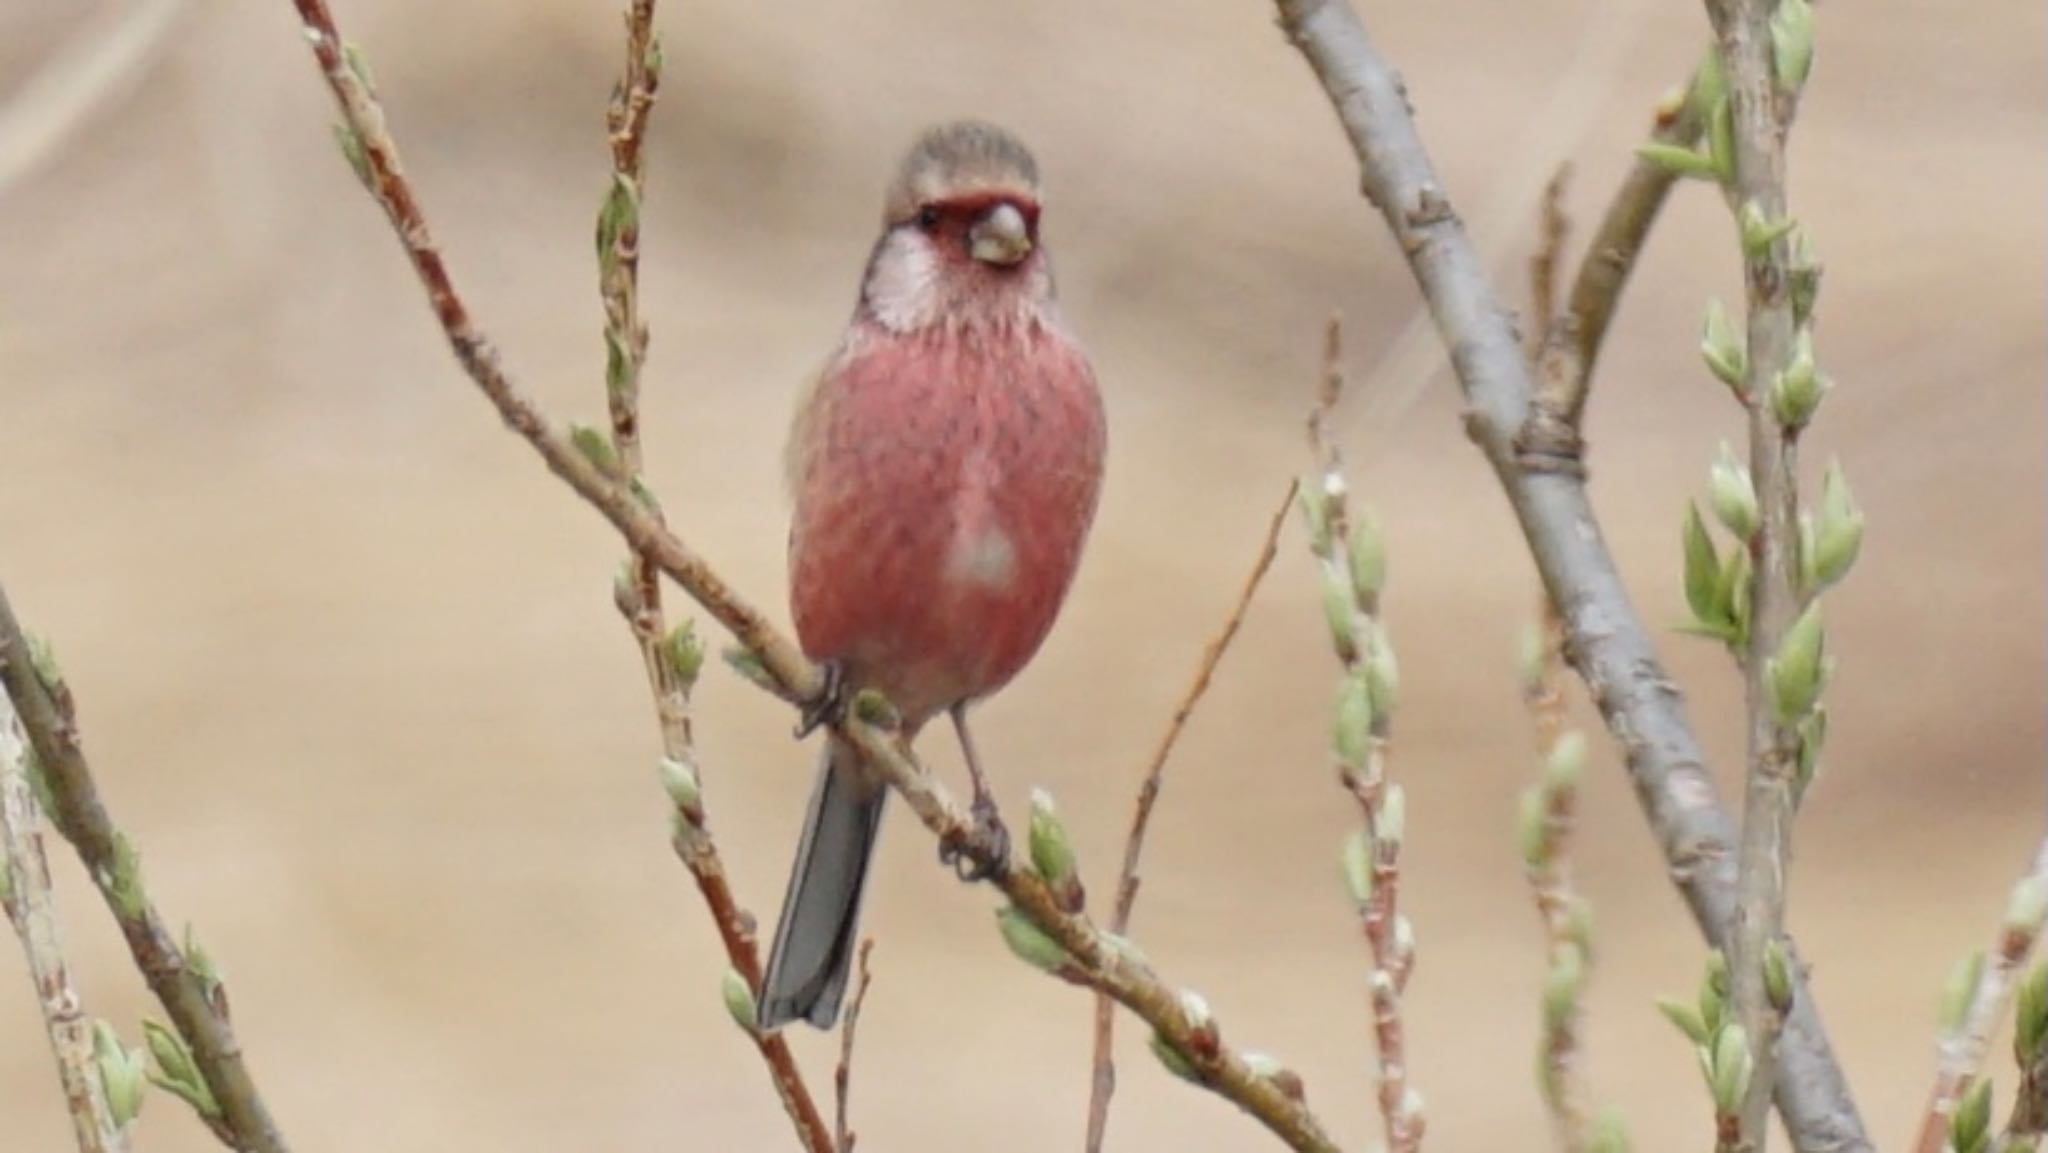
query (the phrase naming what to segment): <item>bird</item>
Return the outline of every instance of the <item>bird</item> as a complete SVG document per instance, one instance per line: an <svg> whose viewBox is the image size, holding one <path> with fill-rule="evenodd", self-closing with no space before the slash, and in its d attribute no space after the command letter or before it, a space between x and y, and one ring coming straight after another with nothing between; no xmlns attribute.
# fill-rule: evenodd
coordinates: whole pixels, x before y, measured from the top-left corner
<svg viewBox="0 0 2048 1153"><path fill-rule="evenodd" d="M824 667L842 711L847 692L876 689L897 709L905 742L941 713L949 715L970 774L983 861L1007 858L1007 840L967 724L968 708L1008 684L1037 654L1067 597L1099 504L1107 445L1105 411L1093 367L1058 308L1051 263L1040 237L1041 197L1037 162L1016 136L992 123L968 120L931 126L907 150L886 190L881 229L861 278L857 304L838 344L797 404L784 458L793 507L788 542L790 605L804 654ZM850 745L829 730L756 1007L763 1033L797 1020L828 1030L837 1019L854 950L860 905L888 791ZM958 845L940 851L958 866Z"/></svg>

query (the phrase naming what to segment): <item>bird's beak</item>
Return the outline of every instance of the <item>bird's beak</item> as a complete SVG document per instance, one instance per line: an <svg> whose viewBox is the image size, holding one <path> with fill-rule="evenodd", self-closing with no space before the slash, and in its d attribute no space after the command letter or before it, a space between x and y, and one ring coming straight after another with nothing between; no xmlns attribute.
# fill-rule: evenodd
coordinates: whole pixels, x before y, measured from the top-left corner
<svg viewBox="0 0 2048 1153"><path fill-rule="evenodd" d="M1024 215L1014 204L1000 203L986 211L969 230L970 253L975 260L987 264L1006 267L1017 265L1030 254L1034 246Z"/></svg>

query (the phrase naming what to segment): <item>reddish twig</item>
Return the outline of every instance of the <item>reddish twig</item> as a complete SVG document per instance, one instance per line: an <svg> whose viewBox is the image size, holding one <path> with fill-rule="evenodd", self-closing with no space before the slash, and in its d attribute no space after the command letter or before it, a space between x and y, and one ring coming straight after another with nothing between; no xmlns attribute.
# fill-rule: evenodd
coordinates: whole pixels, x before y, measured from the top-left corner
<svg viewBox="0 0 2048 1153"><path fill-rule="evenodd" d="M1497 475L1552 599L1564 611L1569 656L1625 756L1624 764L1677 887L1707 938L1719 944L1732 939L1737 921L1733 822L1716 792L1699 740L1606 545L1581 472L1534 433L1535 382L1505 309L1417 132L1410 98L1347 0L1275 0L1282 30L1317 78L1358 162L1363 195L1376 207L1408 263L1452 358L1465 404L1465 427ZM1825 1031L1813 993L1794 964L1775 1092L1797 1147L1859 1153L1873 1147Z"/></svg>
<svg viewBox="0 0 2048 1153"><path fill-rule="evenodd" d="M841 1029L839 1060L834 1072L837 1153L853 1153L857 1137L850 1124L849 1107L852 1067L859 1016L871 982L869 959L874 939L868 938L862 941L857 954L855 983L850 995Z"/></svg>
<svg viewBox="0 0 2048 1153"><path fill-rule="evenodd" d="M1110 931L1119 935L1127 934L1141 882L1138 871L1145 836L1160 790L1165 766L1191 716L1208 689L1215 672L1242 625L1253 597L1277 556L1279 535L1299 493L1299 481L1291 479L1262 539L1261 548L1220 631L1209 641L1194 675L1176 707L1142 777L1120 871ZM1099 996L1095 1007L1091 1088L1085 1148L1090 1153L1099 1153L1105 1140L1108 1112L1116 1081L1113 1053L1114 1017L1111 999Z"/></svg>
<svg viewBox="0 0 2048 1153"><path fill-rule="evenodd" d="M2005 918L1972 989L1967 991L1964 1012L1940 1040L1935 1078L1914 1145L1915 1153L1943 1153L1956 1107L1972 1086L1990 1046L1991 1038L2003 1021L2021 973L2040 940L2044 925L2048 925L2048 839L2044 839L2036 850L2030 869L2015 890Z"/></svg>
<svg viewBox="0 0 2048 1153"><path fill-rule="evenodd" d="M625 14L625 59L606 117L614 175L599 212L599 285L606 321L606 388L612 469L633 493L647 492L640 429L639 386L647 355L648 329L640 315L639 252L644 140L660 81L662 51L653 27L655 0L632 0ZM615 601L637 644L658 722L665 771L672 784L686 780L677 802L672 845L694 880L720 936L729 963L759 996L763 970L751 916L737 901L708 823L693 738L690 697L702 653L687 623L671 632L662 603L661 571L647 552L635 553L615 587ZM748 1033L804 1146L812 1153L832 1153L832 1135L785 1039L778 1034ZM666 528L657 504L644 502L656 524Z"/></svg>
<svg viewBox="0 0 2048 1153"><path fill-rule="evenodd" d="M724 581L710 564L664 524L645 499L576 447L569 436L552 424L505 371L496 347L477 325L456 288L401 163L399 152L386 127L383 109L348 52L325 0L292 0L304 25L306 39L344 117L344 143L369 192L384 210L415 271L456 359L506 424L539 454L548 468L611 523L634 549L677 583L753 655L783 694L797 700L813 700L823 688L822 674L765 616Z"/></svg>
<svg viewBox="0 0 2048 1153"><path fill-rule="evenodd" d="M1307 496L1314 552L1320 561L1333 644L1346 678L1340 700L1335 757L1339 780L1361 809L1363 845L1347 853L1347 870L1373 966L1369 978L1376 1037L1378 1095L1388 1153L1415 1153L1426 1127L1419 1096L1408 1085L1401 997L1414 963L1414 934L1399 910L1399 858L1405 835L1405 800L1398 786L1389 784L1386 768L1395 679L1391 646L1379 617L1383 562L1376 526L1352 521L1341 454L1330 423L1343 386L1340 324L1334 316L1328 324L1317 403L1309 419L1309 438L1318 467L1316 490Z"/></svg>
<svg viewBox="0 0 2048 1153"><path fill-rule="evenodd" d="M647 557L738 638L782 695L808 702L824 687L819 669L649 510L647 502L554 427L512 381L456 291L402 168L379 104L344 46L324 0L293 0L316 60L338 103L345 124L344 143L366 186L389 217L459 363L507 424L539 453L549 469L610 521L636 552ZM1018 915L1066 958L1052 970L1070 980L1111 996L1151 1025L1160 1048L1174 1053L1191 1080L1234 1102L1298 1151L1332 1153L1337 1149L1305 1102L1299 1077L1222 1045L1217 1024L1196 998L1165 983L1131 950L1096 928L1032 872L1005 858L991 857L972 817L875 717L889 712L885 703L863 693L848 720L834 727L942 844L963 846L980 874L1003 892ZM751 925L720 925L728 946L751 935ZM740 972L758 990L758 973Z"/></svg>

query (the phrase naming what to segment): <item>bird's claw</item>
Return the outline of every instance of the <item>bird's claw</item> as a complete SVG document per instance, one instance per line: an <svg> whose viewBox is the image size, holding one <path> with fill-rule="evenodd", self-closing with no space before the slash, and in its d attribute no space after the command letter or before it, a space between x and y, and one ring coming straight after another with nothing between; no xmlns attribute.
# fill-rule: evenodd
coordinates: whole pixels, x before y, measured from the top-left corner
<svg viewBox="0 0 2048 1153"><path fill-rule="evenodd" d="M971 883L987 880L1000 875L1008 866L1010 843L1008 831L998 814L992 797L982 793L974 799L971 809L972 825L962 837L943 841L938 854L942 863L952 868L961 881Z"/></svg>
<svg viewBox="0 0 2048 1153"><path fill-rule="evenodd" d="M823 683L818 694L803 705L794 734L800 741L821 727L833 727L842 724L846 719L850 703L844 667L839 661L829 660L820 664Z"/></svg>

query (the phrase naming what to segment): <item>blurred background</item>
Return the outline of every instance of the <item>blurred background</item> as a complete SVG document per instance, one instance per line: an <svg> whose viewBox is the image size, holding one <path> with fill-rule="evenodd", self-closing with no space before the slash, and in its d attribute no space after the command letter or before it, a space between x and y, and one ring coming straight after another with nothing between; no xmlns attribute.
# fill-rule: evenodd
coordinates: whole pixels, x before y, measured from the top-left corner
<svg viewBox="0 0 2048 1153"><path fill-rule="evenodd" d="M609 600L618 544L498 423L453 364L384 222L335 153L330 102L282 0L188 4L127 84L0 197L0 580L62 657L104 787L170 917L191 923L228 978L241 1036L279 1119L301 1150L791 1148L787 1122L717 994L724 962L688 877L670 853L639 662ZM662 5L669 68L650 143L645 252L648 447L654 480L677 527L759 603L782 613L780 442L796 389L843 325L896 154L927 121L972 113L1013 125L1039 152L1065 302L1107 385L1115 445L1104 511L1064 622L1028 674L984 710L980 736L1014 810L1034 784L1059 796L1100 900L1107 895L1138 773L1294 471L1325 313L1345 311L1353 375L1365 381L1417 310L1411 279L1370 211L1325 101L1261 2L761 5L693 0ZM1808 441L1810 474L1839 454L1871 522L1861 567L1828 603L1839 665L1827 772L1802 818L1790 916L1873 1133L1902 1143L1925 1092L1937 992L1953 961L1986 940L2043 825L2044 667L2044 11L2035 2L1825 4L1820 63L1795 137L1793 202L1828 262L1820 346L1838 385ZM1436 357L1423 357L1348 410L1348 447L1394 553L1387 608L1406 678L1394 770L1411 792L1405 902L1419 933L1409 1053L1436 1149L1472 1149L1543 1132L1532 1076L1540 943L1512 841L1514 794L1533 773L1513 654L1533 604L1531 566ZM1348 1148L1375 1134L1362 948L1334 864L1354 814L1325 763L1332 665L1303 540L1296 530L1169 774L1134 932L1165 973L1208 994L1230 1039L1283 1056ZM371 58L411 170L461 285L521 381L560 419L602 414L600 319L589 237L607 166L601 116L620 50L611 0L342 0L338 16ZM879 940L855 1083L856 1127L872 1148L1078 1148L1086 1096L1089 1000L1009 959L990 923L994 897L935 868L931 840L898 812L887 836L866 923ZM1706 37L1699 6L1576 0L1368 1L1366 22L1403 71L1451 198L1475 219L1508 183L1572 159L1570 205L1585 236L1663 90L1687 72ZM1725 783L1739 764L1738 686L1722 653L1679 635L1678 517L1739 415L1694 354L1703 301L1741 295L1720 199L1694 184L1666 214L1603 359L1590 420L1597 507ZM1703 953L1603 740L1578 848L1601 927L1588 1056L1596 1096L1625 1110L1644 1149L1698 1146L1708 1111L1692 1056L1649 1002L1694 988ZM718 670L698 694L709 804L740 894L772 926L812 766L784 708ZM1254 1150L1270 1144L1249 1119L1168 1079L1128 1025L1112 1148ZM0 953L0 1147L56 1150L69 1139L33 1000L11 942ZM89 1006L133 1035L147 998L68 851L61 897ZM118 4L15 0L0 8L0 100L121 13ZM1513 199L1487 254L1519 304L1534 204ZM156 1098L140 1124L150 1150L215 1148L176 1101ZM814 1087L828 1094L832 1041L795 1034ZM1546 114L1568 72L1584 116Z"/></svg>

